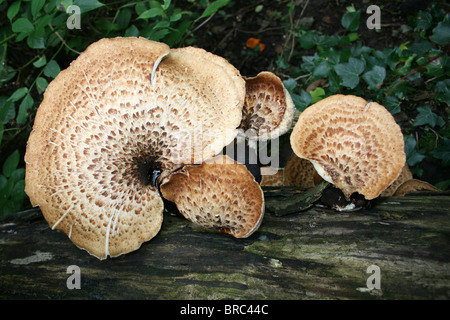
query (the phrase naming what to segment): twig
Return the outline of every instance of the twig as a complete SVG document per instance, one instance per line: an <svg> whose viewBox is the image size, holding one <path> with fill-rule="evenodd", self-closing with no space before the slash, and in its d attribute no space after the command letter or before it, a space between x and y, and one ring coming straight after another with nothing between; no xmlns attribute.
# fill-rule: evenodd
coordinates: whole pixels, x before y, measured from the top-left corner
<svg viewBox="0 0 450 320"><path fill-rule="evenodd" d="M436 56L429 58L428 61L423 64L420 65L406 74L406 75L401 78L400 79L389 91L389 96L395 88L401 83L405 81L406 79L412 75L417 72L424 67L448 53L448 49L446 50L443 51L443 52Z"/></svg>
<svg viewBox="0 0 450 320"><path fill-rule="evenodd" d="M61 40L65 47L69 49L71 51L79 55L80 55L80 52L77 51L73 49L69 46L67 44L65 41L58 32L59 31L56 31L50 23L48 25L53 32L55 32L55 33L60 40Z"/></svg>

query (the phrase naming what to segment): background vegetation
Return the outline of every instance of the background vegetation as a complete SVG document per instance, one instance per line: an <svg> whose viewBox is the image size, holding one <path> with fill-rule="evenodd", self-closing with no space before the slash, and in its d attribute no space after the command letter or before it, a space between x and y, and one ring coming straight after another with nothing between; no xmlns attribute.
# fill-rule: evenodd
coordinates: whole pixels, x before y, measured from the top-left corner
<svg viewBox="0 0 450 320"><path fill-rule="evenodd" d="M253 1L209 0L193 1L158 1L36 0L0 1L0 217L26 208L30 205L24 190L25 165L23 159L27 138L32 128L34 116L49 82L90 44L103 37L128 36L140 36L153 40L162 41L173 47L192 45L202 47L226 58L240 70L243 75L254 75L261 70L271 70L280 76L291 93L299 112L320 99L336 93L353 94L382 103L392 113L403 130L408 164L417 178L431 182L444 191L449 188L450 148L449 108L450 94L450 62L448 58L450 38L450 19L446 3L437 2L423 6L414 1L391 1L378 4L381 9L381 30L369 30L366 26L368 1L309 1L303 0ZM80 29L68 28L67 21L75 12L69 10L71 5L77 5L81 12Z"/></svg>

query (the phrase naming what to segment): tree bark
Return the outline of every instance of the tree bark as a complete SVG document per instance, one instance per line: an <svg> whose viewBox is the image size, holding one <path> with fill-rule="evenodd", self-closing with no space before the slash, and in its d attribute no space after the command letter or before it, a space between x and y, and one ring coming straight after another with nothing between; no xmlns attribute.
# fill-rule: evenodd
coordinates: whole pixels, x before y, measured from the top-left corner
<svg viewBox="0 0 450 320"><path fill-rule="evenodd" d="M305 210L285 215L267 211L260 229L247 239L237 239L224 234L203 230L178 215L167 213L160 233L134 253L101 261L74 246L65 234L50 229L38 209L22 212L0 221L0 299L260 299L448 299L450 295L449 235L450 195L443 194L382 198L375 200L371 208L352 212L338 212L315 205ZM282 192L296 194L290 188L281 189L279 196L266 190L267 199L283 202L287 197ZM66 270L73 265L79 268L80 289L71 289L75 274ZM380 269L378 275L370 267L374 265ZM379 289L372 287L378 281Z"/></svg>

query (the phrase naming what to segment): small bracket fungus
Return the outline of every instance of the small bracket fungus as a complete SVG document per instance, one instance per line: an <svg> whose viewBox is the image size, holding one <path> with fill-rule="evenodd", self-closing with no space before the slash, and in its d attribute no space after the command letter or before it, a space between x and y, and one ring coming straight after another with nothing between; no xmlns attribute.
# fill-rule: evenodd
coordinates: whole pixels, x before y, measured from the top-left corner
<svg viewBox="0 0 450 320"><path fill-rule="evenodd" d="M406 162L400 174L394 182L386 189L380 194L380 196L385 197L393 196L400 185L401 185L405 182L410 180L414 178L413 177L412 173L409 168L409 167Z"/></svg>
<svg viewBox="0 0 450 320"><path fill-rule="evenodd" d="M175 203L180 213L189 220L208 229L213 229L230 234L237 238L245 238L251 235L260 225L264 215L264 197L262 189L244 165L226 156L217 156L199 165L187 165L172 174L162 181L160 189L164 198Z"/></svg>
<svg viewBox="0 0 450 320"><path fill-rule="evenodd" d="M270 72L264 71L259 73L256 77L244 77L246 84L246 92L241 124L240 129L244 131L245 136L251 140L256 140L263 141L276 138L285 133L290 129L294 115L295 107L290 95L285 87L279 77Z"/></svg>
<svg viewBox="0 0 450 320"><path fill-rule="evenodd" d="M51 228L62 230L79 247L99 258L114 257L138 249L142 243L151 239L159 232L163 217L163 201L156 187L159 172L165 175L185 164L201 163L219 152L236 137L241 118L245 92L245 82L235 68L224 59L200 49L188 48L170 50L167 45L142 38L114 38L101 40L91 45L49 84L36 116L33 130L28 141L26 156L26 192L34 206L39 206Z"/></svg>
<svg viewBox="0 0 450 320"><path fill-rule="evenodd" d="M421 191L429 191L436 192L440 191L440 190L429 183L427 182L415 179L410 179L410 180L403 182L396 190L394 194L394 196L404 196L410 193Z"/></svg>
<svg viewBox="0 0 450 320"><path fill-rule="evenodd" d="M310 160L319 175L325 180L333 184L343 192L347 200L356 192L362 195L368 200L375 198L397 179L405 163L404 142L401 130L390 113L382 106L375 102L369 103L362 98L350 95L346 96L338 94L324 99L309 107L301 113L290 137L291 145L297 156Z"/></svg>

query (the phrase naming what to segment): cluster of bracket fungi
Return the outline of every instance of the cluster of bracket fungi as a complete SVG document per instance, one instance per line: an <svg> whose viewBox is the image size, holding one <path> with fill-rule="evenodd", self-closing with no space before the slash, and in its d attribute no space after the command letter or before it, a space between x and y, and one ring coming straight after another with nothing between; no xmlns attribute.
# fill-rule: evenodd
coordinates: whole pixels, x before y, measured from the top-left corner
<svg viewBox="0 0 450 320"><path fill-rule="evenodd" d="M135 250L158 234L162 224L165 199L175 203L180 213L189 220L207 228L219 230L238 238L247 237L257 230L264 216L264 195L260 185L244 164L222 154L224 148L239 139L252 143L273 139L288 132L293 122L295 107L281 80L271 72L262 72L255 77L245 77L225 59L201 49L191 47L172 49L165 44L140 38L123 38L101 39L90 46L49 84L37 113L26 151L26 192L34 206L39 206L50 227L65 232L74 244L100 259L118 256ZM298 158L305 159L315 168L316 176L329 182L341 190L346 198L357 192L369 200L377 197L398 178L405 164L403 134L389 112L381 105L353 96L336 95L321 100L301 113L290 136L292 149Z"/></svg>

